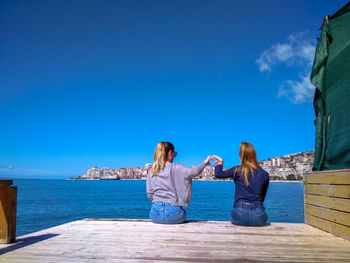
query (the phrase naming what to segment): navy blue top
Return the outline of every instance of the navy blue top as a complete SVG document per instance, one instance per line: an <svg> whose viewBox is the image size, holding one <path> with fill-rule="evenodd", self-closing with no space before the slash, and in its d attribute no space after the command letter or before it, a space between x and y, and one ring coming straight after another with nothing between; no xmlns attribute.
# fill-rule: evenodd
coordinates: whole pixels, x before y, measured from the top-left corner
<svg viewBox="0 0 350 263"><path fill-rule="evenodd" d="M223 171L223 165L216 165L215 168L215 178L233 178L235 183L235 204L239 201L252 203L255 204L263 204L267 191L269 184L269 175L266 171L261 168L254 169L254 180L249 170L248 178L249 186L246 186L244 179L244 175L241 176L240 172L235 173L237 166L231 168Z"/></svg>

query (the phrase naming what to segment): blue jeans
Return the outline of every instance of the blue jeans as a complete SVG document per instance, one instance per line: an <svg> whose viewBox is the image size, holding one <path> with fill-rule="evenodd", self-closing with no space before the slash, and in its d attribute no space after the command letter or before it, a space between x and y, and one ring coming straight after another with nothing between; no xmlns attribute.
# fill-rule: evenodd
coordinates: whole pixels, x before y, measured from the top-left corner
<svg viewBox="0 0 350 263"><path fill-rule="evenodd" d="M237 202L236 204L235 202L233 209L231 213L231 220L232 224L236 225L247 226L262 226L267 225L267 222L268 216L263 205L263 204L256 205L251 203L249 203Z"/></svg>
<svg viewBox="0 0 350 263"><path fill-rule="evenodd" d="M152 206L149 215L152 222L162 224L177 224L185 222L186 218L186 212L181 206L171 205L166 203L160 202L156 202L152 204Z"/></svg>

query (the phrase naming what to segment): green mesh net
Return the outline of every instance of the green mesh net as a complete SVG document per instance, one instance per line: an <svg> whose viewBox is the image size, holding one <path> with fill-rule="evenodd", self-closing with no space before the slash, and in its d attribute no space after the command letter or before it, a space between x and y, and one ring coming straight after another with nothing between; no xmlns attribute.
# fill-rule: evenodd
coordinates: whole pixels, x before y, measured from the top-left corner
<svg viewBox="0 0 350 263"><path fill-rule="evenodd" d="M322 27L322 31L317 46L311 76L311 82L316 88L314 100L314 105L316 116L315 124L316 128L315 155L314 170L330 170L335 169L350 168L350 2L333 15L325 18Z"/></svg>

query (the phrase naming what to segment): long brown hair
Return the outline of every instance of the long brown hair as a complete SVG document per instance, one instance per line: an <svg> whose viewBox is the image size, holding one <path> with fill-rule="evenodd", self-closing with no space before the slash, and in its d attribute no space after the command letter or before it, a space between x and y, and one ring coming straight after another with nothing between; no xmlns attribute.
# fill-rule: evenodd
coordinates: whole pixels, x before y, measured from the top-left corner
<svg viewBox="0 0 350 263"><path fill-rule="evenodd" d="M258 162L257 159L257 155L255 150L253 146L248 142L242 142L240 145L239 154L241 162L241 165L237 166L236 173L239 171L242 178L243 176L246 186L249 186L248 176L249 172L250 171L253 178L254 180L254 170L261 167Z"/></svg>
<svg viewBox="0 0 350 263"><path fill-rule="evenodd" d="M154 162L152 166L152 176L158 174L159 171L164 168L165 164L167 160L167 156L170 151L174 152L174 146L172 143L168 142L159 142L156 147L155 151L154 152Z"/></svg>

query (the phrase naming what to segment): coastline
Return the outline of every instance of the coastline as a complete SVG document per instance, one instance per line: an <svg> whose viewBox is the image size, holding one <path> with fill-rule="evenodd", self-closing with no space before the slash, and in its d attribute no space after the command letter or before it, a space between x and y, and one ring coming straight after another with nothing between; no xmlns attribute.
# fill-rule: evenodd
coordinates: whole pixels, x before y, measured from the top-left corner
<svg viewBox="0 0 350 263"><path fill-rule="evenodd" d="M80 181L145 181L146 179L147 178L139 179L110 179L106 180L102 179L79 179L69 178L63 180ZM303 183L303 181L301 180L270 180L270 184L271 182L276 183ZM215 182L222 182L233 181L231 180L207 180L199 179L195 179L192 181L196 181Z"/></svg>

